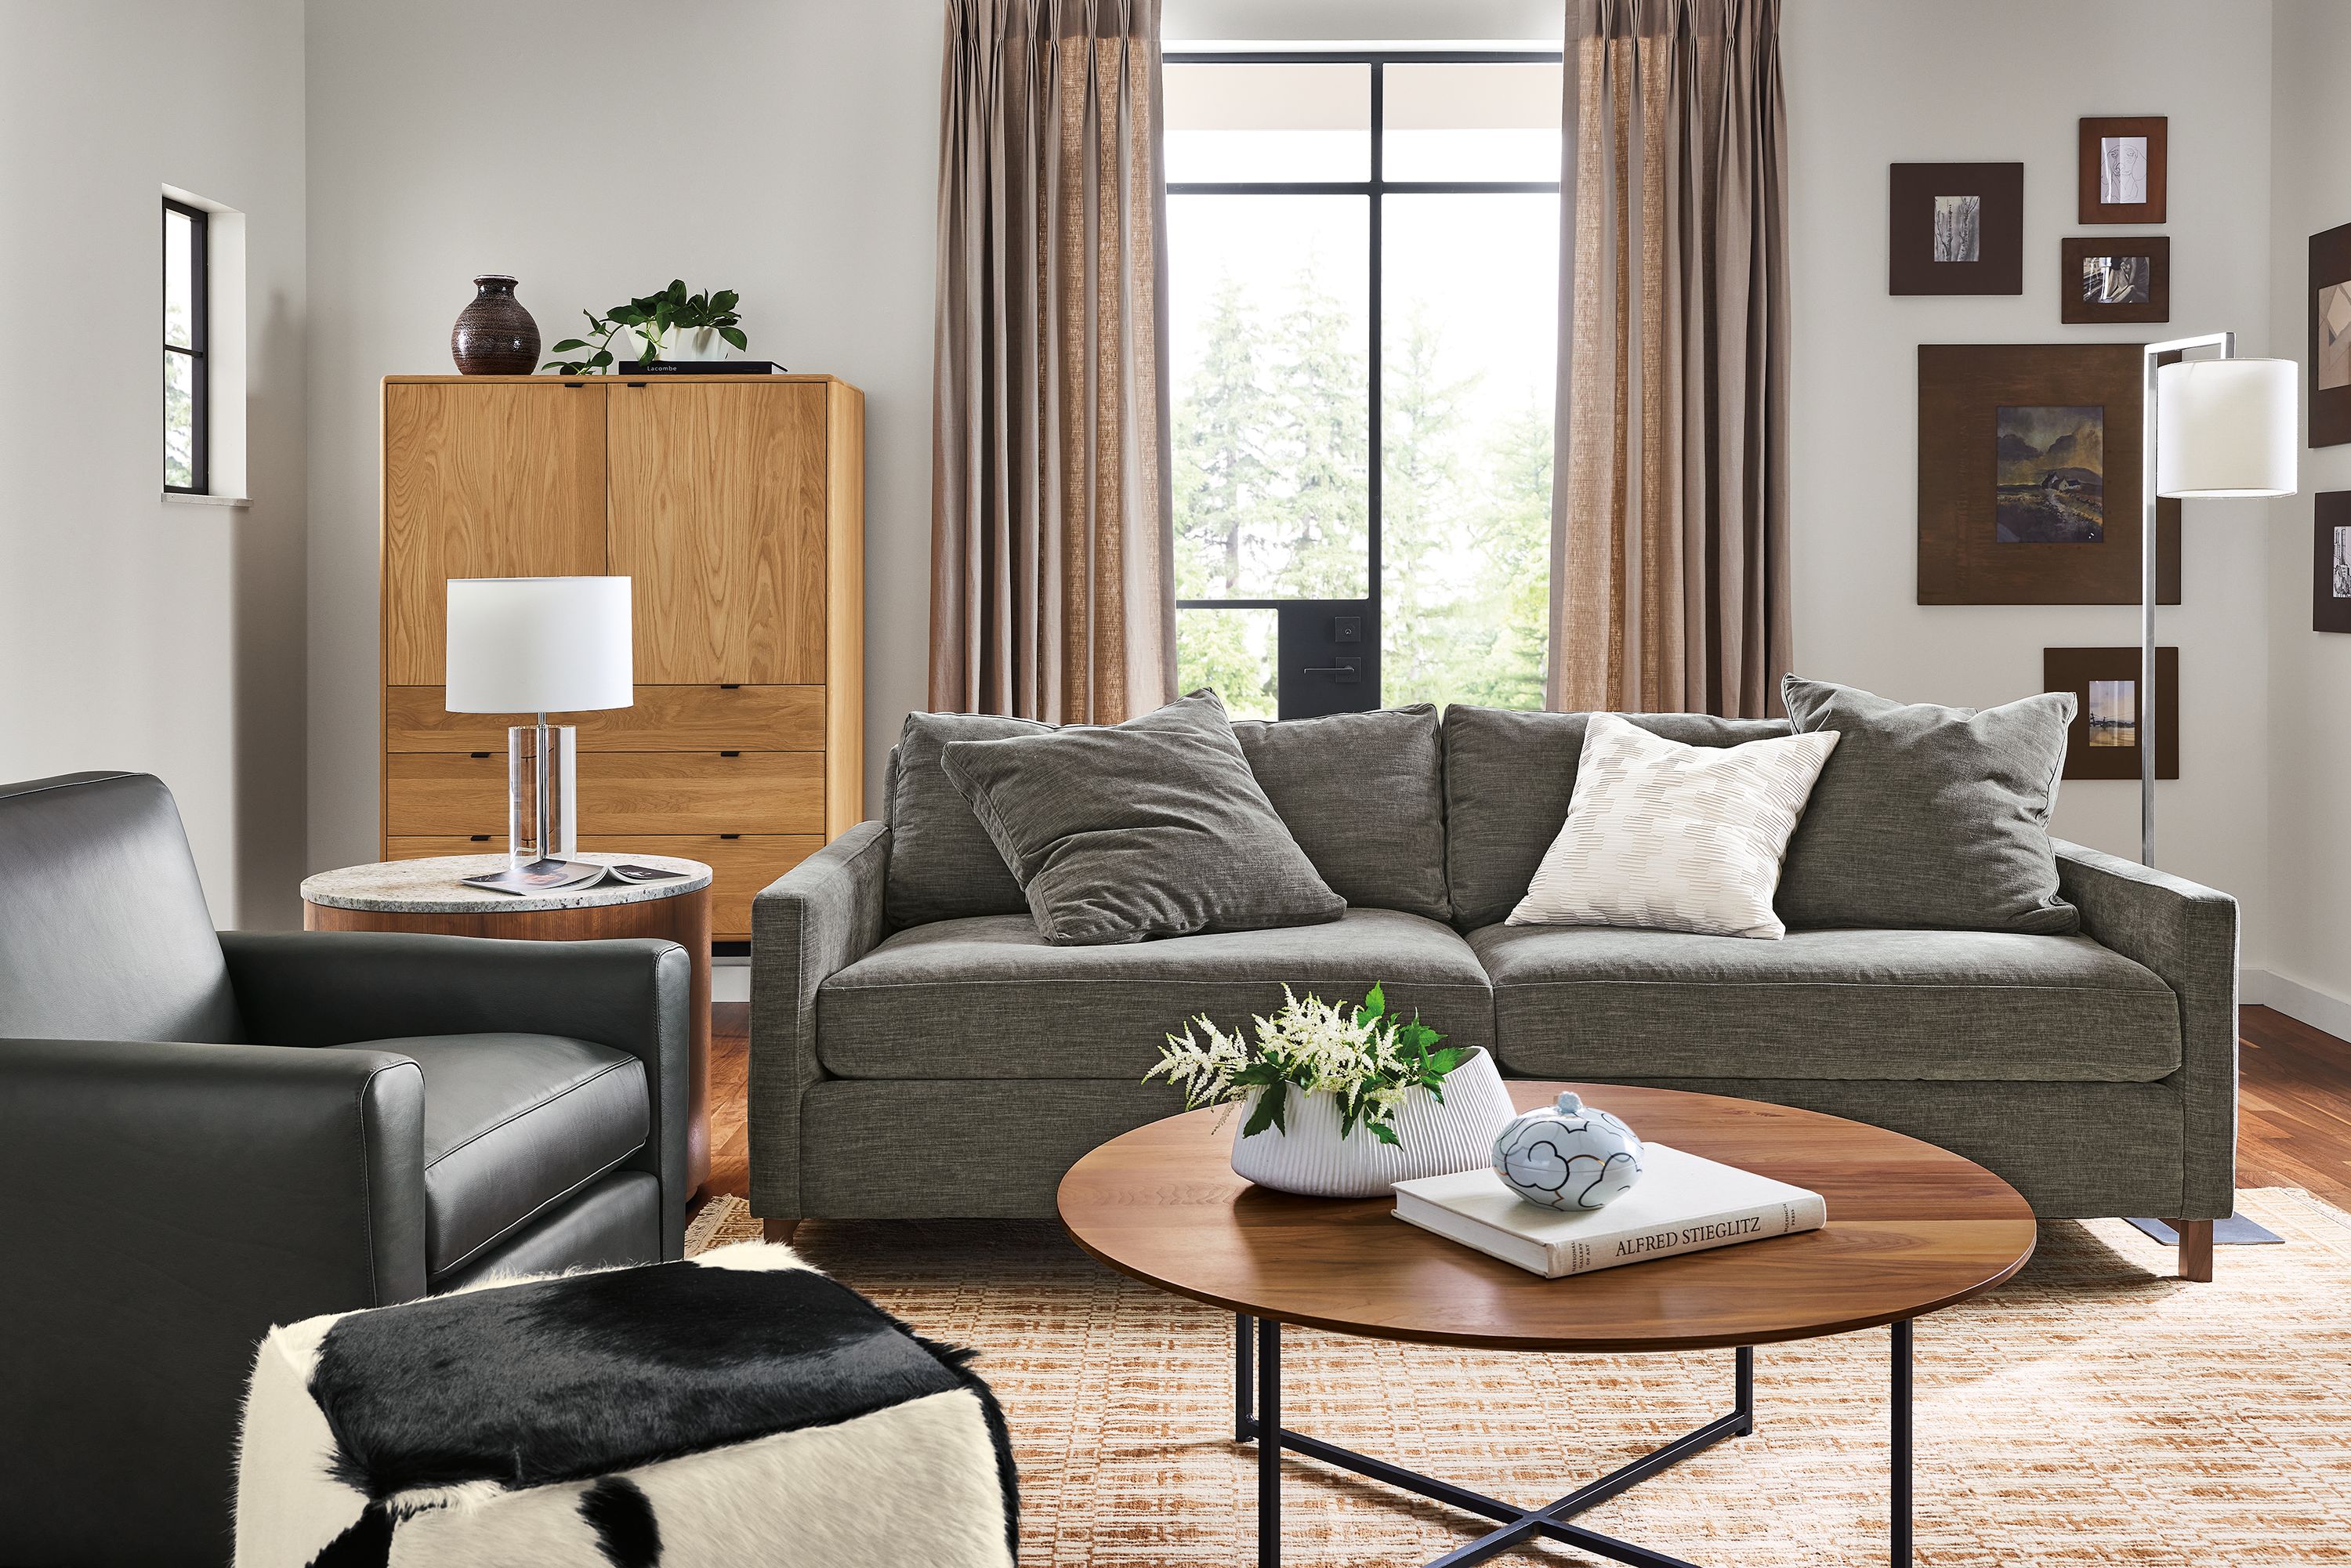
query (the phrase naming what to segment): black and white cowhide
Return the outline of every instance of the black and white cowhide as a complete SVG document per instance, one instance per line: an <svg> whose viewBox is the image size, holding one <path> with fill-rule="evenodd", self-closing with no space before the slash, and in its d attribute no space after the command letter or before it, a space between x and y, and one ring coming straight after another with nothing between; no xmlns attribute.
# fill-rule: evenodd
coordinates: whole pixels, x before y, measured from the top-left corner
<svg viewBox="0 0 2351 1568"><path fill-rule="evenodd" d="M241 1568L747 1568L761 1564L996 1568L1014 1561L1018 1511L1014 1469L1001 1412L965 1353L928 1342L782 1247L747 1242L680 1263L507 1281L395 1307L314 1319L273 1330L260 1347L248 1393L239 1456L235 1563Z"/></svg>

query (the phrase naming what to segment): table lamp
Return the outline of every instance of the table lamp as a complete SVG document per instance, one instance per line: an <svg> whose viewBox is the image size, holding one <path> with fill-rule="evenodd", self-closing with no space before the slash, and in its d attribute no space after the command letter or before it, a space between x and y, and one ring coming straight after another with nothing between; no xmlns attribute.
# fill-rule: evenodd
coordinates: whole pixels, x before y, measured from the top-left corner
<svg viewBox="0 0 2351 1568"><path fill-rule="evenodd" d="M2157 745L2155 737L2158 498L2276 497L2296 490L2298 365L2289 360L2236 357L2232 331L2148 343L2144 349L2142 476L2142 648L2136 716L2142 796L2142 864L2154 865ZM2218 358L2188 361L2186 350L2217 347Z"/></svg>
<svg viewBox="0 0 2351 1568"><path fill-rule="evenodd" d="M622 576L448 580L444 706L450 713L535 714L536 724L508 727L508 848L510 865L541 873L556 873L576 850L576 728L548 724L548 714L630 707L633 700L631 579Z"/></svg>

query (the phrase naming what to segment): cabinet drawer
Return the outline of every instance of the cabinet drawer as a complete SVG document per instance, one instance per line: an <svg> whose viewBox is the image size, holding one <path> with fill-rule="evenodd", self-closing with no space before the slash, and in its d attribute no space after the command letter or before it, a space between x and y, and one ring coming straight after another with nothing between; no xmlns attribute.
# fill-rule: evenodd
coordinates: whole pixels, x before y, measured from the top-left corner
<svg viewBox="0 0 2351 1568"><path fill-rule="evenodd" d="M821 749L825 743L825 688L821 685L639 685L632 707L561 716L555 721L576 725L581 751L789 751ZM435 685L384 688L384 747L388 752L505 751L508 726L530 721L530 715L455 714L444 711L444 688Z"/></svg>
<svg viewBox="0 0 2351 1568"><path fill-rule="evenodd" d="M823 819L822 752L744 752L736 756L705 753L601 753L583 758L576 797L583 841L590 834L821 834ZM507 760L502 747L483 753L399 753L387 756L383 822L386 837L440 837L505 833Z"/></svg>
<svg viewBox="0 0 2351 1568"><path fill-rule="evenodd" d="M754 835L726 840L713 835L588 835L580 841L582 851L667 855L699 861L712 867L711 910L714 940L747 940L750 935L751 903L757 894L822 845L819 835ZM385 855L392 860L502 852L507 845L502 832L472 837L400 837L388 840Z"/></svg>

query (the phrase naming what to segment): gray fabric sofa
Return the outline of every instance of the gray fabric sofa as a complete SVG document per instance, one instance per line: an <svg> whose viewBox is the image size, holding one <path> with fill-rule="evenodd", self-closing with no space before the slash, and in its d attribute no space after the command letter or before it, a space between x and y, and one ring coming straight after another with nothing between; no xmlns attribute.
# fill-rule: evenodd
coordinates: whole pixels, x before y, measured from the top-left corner
<svg viewBox="0 0 2351 1568"><path fill-rule="evenodd" d="M1796 930L1779 942L1638 930L1503 925L1567 813L1583 717L1454 707L1440 725L1426 708L1235 727L1272 803L1350 910L1335 924L1094 947L1047 946L1012 889L1008 906L907 925L893 919L893 894L937 869L964 889L984 881L972 867L892 863L898 834L939 857L943 808L891 768L888 817L855 827L760 894L755 902L750 1115L752 1207L775 1229L805 1217L1050 1217L1063 1171L1096 1143L1181 1107L1164 1083L1140 1083L1165 1033L1202 1011L1230 1026L1279 1004L1281 984L1355 996L1374 983L1459 1043L1491 1046L1508 1075L1658 1085L1801 1105L1891 1127L1965 1154L2006 1177L2046 1217L2158 1216L2183 1220L2182 1270L2209 1272L2209 1224L2233 1206L2237 905L2229 895L2076 845L2057 844L2063 894L2082 914L2076 936L1911 928ZM1635 721L1689 743L1721 745L1786 732L1785 724L1660 714Z"/></svg>

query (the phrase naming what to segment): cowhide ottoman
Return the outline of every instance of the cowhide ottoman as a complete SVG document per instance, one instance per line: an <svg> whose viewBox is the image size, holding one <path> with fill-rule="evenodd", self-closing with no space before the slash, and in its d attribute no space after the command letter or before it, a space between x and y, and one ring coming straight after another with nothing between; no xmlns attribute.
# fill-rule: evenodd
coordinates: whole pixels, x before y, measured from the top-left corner
<svg viewBox="0 0 2351 1568"><path fill-rule="evenodd" d="M1004 1566L1013 1562L1018 1512L1013 1464L999 1408L964 1353L928 1342L782 1247L747 1242L675 1264L510 1281L389 1308L320 1317L273 1330L260 1346L248 1393L238 1466L237 1568L751 1568L760 1564Z"/></svg>

